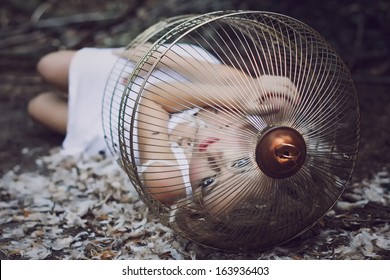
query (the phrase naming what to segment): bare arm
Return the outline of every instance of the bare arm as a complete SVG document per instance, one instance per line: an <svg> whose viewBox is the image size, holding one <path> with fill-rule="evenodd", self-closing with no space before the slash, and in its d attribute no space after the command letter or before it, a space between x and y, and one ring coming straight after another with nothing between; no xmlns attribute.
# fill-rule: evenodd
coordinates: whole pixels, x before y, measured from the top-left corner
<svg viewBox="0 0 390 280"><path fill-rule="evenodd" d="M260 105L261 101L264 96L269 99L273 97L283 96L293 102L298 102L298 97L297 90L291 80L285 77L268 75L264 75L257 78L250 77L246 79L241 79L241 76L232 78L237 80L237 82L221 80L215 83L193 82L186 83L180 82L149 84L146 87L143 94L143 98L151 100L161 105L163 109L170 113L176 112L195 107L213 107L217 106L234 109L241 109L248 113L256 112L256 108Z"/></svg>
<svg viewBox="0 0 390 280"><path fill-rule="evenodd" d="M143 98L151 100L161 105L163 109L170 113L179 112L183 110L198 107L207 107L219 105L229 107L234 107L234 103L237 102L237 97L234 88L221 84L192 83L172 82L174 83L162 83L149 85L144 91Z"/></svg>
<svg viewBox="0 0 390 280"><path fill-rule="evenodd" d="M175 157L171 149L168 131L169 114L162 106L152 100L143 98L139 107L138 135L141 161L143 165L149 161L153 161L143 173L144 185L146 190L156 199L164 203L172 203L177 199L185 196L185 191L183 179L181 172Z"/></svg>

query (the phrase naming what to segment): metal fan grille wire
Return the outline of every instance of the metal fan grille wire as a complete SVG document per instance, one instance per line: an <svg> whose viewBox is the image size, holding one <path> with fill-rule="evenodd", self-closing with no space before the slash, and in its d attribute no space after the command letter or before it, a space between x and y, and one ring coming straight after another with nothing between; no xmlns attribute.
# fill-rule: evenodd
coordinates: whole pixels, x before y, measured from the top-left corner
<svg viewBox="0 0 390 280"><path fill-rule="evenodd" d="M247 11L226 11L200 15L191 15L169 19L150 28L130 43L113 69L105 91L102 113L107 143L146 204L167 224L184 237L204 245L230 250L260 250L288 241L311 227L333 206L349 183L358 151L359 129L359 111L355 88L347 68L334 50L316 31L295 19L274 13ZM305 144L305 159L302 165L293 175L274 179L258 166L256 150L260 138L278 127L288 127L300 134ZM204 150L200 138L218 135L218 148L212 155L210 139Z"/></svg>

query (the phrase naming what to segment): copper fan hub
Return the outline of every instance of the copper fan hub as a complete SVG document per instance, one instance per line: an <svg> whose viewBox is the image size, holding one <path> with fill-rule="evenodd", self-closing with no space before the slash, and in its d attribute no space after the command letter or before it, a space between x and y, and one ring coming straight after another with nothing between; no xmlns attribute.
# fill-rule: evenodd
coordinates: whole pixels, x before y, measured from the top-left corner
<svg viewBox="0 0 390 280"><path fill-rule="evenodd" d="M296 130L290 127L280 126L278 127L272 127L264 132L260 137L256 147L256 160L259 167L267 176L274 178L280 179L289 177L295 174L301 167L305 161L306 155L306 144L301 134Z"/></svg>

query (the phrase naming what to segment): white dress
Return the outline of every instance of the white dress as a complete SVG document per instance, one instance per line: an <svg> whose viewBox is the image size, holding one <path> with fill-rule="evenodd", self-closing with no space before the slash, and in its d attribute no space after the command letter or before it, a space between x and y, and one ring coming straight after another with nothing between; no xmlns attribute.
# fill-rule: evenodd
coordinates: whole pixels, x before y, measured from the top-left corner
<svg viewBox="0 0 390 280"><path fill-rule="evenodd" d="M71 62L69 73L68 111L67 132L62 145L62 153L65 155L78 155L84 153L91 154L95 154L101 151L107 151L102 128L101 111L103 95L106 82L109 75L118 58L114 56L111 49L101 49L85 48L76 52Z"/></svg>

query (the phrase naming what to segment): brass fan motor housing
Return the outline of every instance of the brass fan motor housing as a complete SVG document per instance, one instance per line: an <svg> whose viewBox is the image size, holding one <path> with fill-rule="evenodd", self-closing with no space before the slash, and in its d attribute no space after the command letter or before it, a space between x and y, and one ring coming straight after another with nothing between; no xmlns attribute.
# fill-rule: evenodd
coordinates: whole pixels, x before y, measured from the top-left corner
<svg viewBox="0 0 390 280"><path fill-rule="evenodd" d="M259 167L267 176L278 179L286 178L295 174L301 167L305 161L306 155L306 144L304 139L298 131L290 127L282 126L278 126L276 127L272 127L265 131L259 138L256 148L256 161Z"/></svg>

